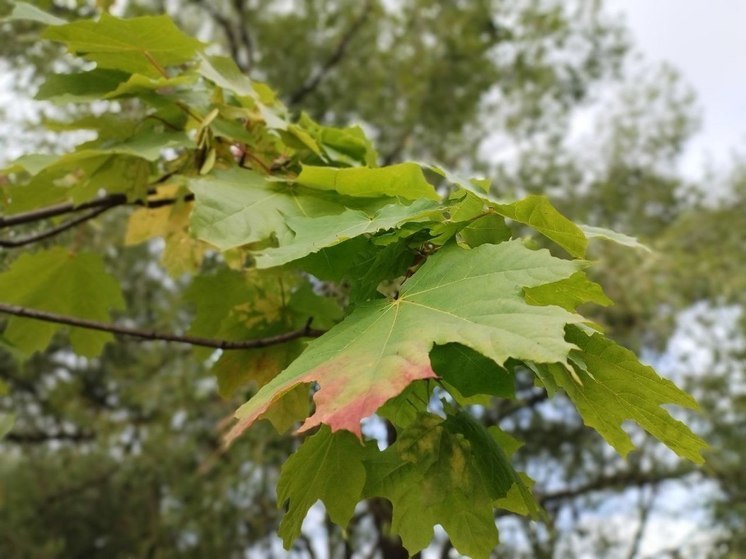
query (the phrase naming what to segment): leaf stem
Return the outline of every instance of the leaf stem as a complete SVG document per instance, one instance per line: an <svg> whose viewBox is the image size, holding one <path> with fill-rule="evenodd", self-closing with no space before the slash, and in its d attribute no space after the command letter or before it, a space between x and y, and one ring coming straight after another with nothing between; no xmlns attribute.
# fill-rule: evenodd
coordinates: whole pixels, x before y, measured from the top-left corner
<svg viewBox="0 0 746 559"><path fill-rule="evenodd" d="M150 64L160 73L162 77L167 78L169 77L164 67L159 64L151 54L148 50L144 49L142 52Z"/></svg>

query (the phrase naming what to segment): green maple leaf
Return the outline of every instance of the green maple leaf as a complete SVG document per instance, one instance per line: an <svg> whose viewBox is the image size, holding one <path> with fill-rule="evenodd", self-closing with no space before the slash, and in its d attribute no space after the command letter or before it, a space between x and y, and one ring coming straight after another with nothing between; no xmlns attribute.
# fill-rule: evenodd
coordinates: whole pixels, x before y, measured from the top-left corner
<svg viewBox="0 0 746 559"><path fill-rule="evenodd" d="M100 99L106 94L114 90L129 77L128 73L115 70L97 68L89 71L71 74L52 74L47 77L36 94L35 99L42 100L52 100L61 104L72 102L88 102Z"/></svg>
<svg viewBox="0 0 746 559"><path fill-rule="evenodd" d="M286 218L294 216L325 215L342 213L345 207L322 196L316 196L305 189L279 182L269 181L261 175L251 171L235 168L229 171L216 172L205 178L190 181L188 186L196 196L195 207L192 217L192 230L197 237L223 250L268 239L273 235L282 238L291 234L286 224Z"/></svg>
<svg viewBox="0 0 746 559"><path fill-rule="evenodd" d="M556 210L546 196L540 195L530 195L524 199L510 204L491 204L496 212L513 220L530 226L565 249L571 256L584 257L588 242L584 233L579 227Z"/></svg>
<svg viewBox="0 0 746 559"><path fill-rule="evenodd" d="M284 240L280 247L262 250L256 257L257 268L266 268L281 265L304 257L325 248L331 247L351 238L394 228L406 222L421 221L433 216L439 206L435 203L427 200L420 200L409 205L399 204L391 204L368 211L349 209L336 215L313 217L301 216L287 219L287 226L295 233L292 238Z"/></svg>
<svg viewBox="0 0 746 559"><path fill-rule="evenodd" d="M124 301L117 281L105 271L102 260L98 255L90 253L72 253L60 246L47 250L23 255L14 261L10 269L0 274L0 292L3 302L34 309L67 315L79 318L100 321L109 321L109 309L124 309ZM62 326L57 324L16 317L11 317L5 331L5 337L21 352L28 354L45 349L52 337ZM109 333L70 327L70 340L76 352L86 356L94 356L100 353L104 344L113 338Z"/></svg>
<svg viewBox="0 0 746 559"><path fill-rule="evenodd" d="M435 346L431 352L431 363L435 372L461 395L466 398L477 395L493 395L508 398L515 398L515 378L513 373L498 365L494 361L471 349L459 344L452 343L441 346Z"/></svg>
<svg viewBox="0 0 746 559"><path fill-rule="evenodd" d="M83 20L47 28L43 34L44 38L64 43L70 51L96 62L99 67L152 76L160 76L164 67L187 63L204 47L201 42L183 33L168 16L146 16L129 19L119 19L104 13L98 21Z"/></svg>
<svg viewBox="0 0 746 559"><path fill-rule="evenodd" d="M127 72L98 68L89 71L72 74L53 74L48 76L37 92L35 99L44 100L50 100L58 104L63 104L73 102L87 102L103 99L112 99L120 97L136 97L147 98L159 90L163 91L192 84L198 77L194 74L186 74L171 78L151 77L138 74L131 75Z"/></svg>
<svg viewBox="0 0 746 559"><path fill-rule="evenodd" d="M242 72L233 59L227 57L217 56L206 56L202 55L199 68L199 72L202 76L211 81L221 88L230 90L240 96L245 96L258 98L251 79Z"/></svg>
<svg viewBox="0 0 746 559"><path fill-rule="evenodd" d="M302 327L312 316L318 328L327 328L341 318L341 311L335 301L316 295L308 284L302 283L300 275L283 271L259 273L255 271L241 272L225 268L213 274L196 277L183 296L195 307L196 313L188 331L192 335L211 336L226 340L242 340L271 336ZM286 367L304 348L303 340L292 340L285 343L266 348L228 351L223 353L213 366L211 371L217 376L219 393L228 398L238 389L252 383L259 387L265 384ZM210 349L195 349L197 355L206 358L214 351ZM304 395L307 410L308 394Z"/></svg>
<svg viewBox="0 0 746 559"><path fill-rule="evenodd" d="M419 165L412 163L402 163L395 165L379 168L342 168L303 166L302 171L296 180L299 184L321 190L334 190L341 194L356 197L373 197L386 196L397 197L408 200L417 200L421 199L438 200L439 196L432 185L427 182Z"/></svg>
<svg viewBox="0 0 746 559"><path fill-rule="evenodd" d="M487 557L498 543L498 534L494 519L494 503L508 496L515 487L521 502L531 514L536 513L537 507L523 480L510 465L507 452L502 450L491 434L464 413L458 413L445 420L432 415L423 415L398 434L397 442L386 450L366 460L365 465L368 474L364 494L367 498L378 496L387 498L393 504L392 532L400 535L404 546L412 555L430 544L435 524L442 525L458 551L471 557Z"/></svg>
<svg viewBox="0 0 746 559"><path fill-rule="evenodd" d="M353 126L345 128L338 128L319 125L304 111L299 118L299 126L291 127L291 132L301 131L305 134L309 135L316 145L321 147L326 155L331 161L355 167L360 164L370 167L376 167L378 155L373 145L359 126Z"/></svg>
<svg viewBox="0 0 746 559"><path fill-rule="evenodd" d="M0 441L9 433L12 428L14 424L16 419L15 414L0 413Z"/></svg>
<svg viewBox="0 0 746 559"><path fill-rule="evenodd" d="M321 280L330 281L344 281L350 285L350 299L352 303L364 302L376 296L377 288L382 281L404 276L412 263L414 255L407 245L407 239L400 239L383 247L374 243L372 239L359 236L308 255L298 262L298 266Z"/></svg>
<svg viewBox="0 0 746 559"><path fill-rule="evenodd" d="M364 446L351 434L346 432L332 433L328 427L322 427L318 432L304 442L296 453L291 456L283 465L277 486L278 506L289 503L288 510L281 522L278 533L283 539L287 549L300 534L302 522L311 506L318 500L322 500L332 522L345 528L353 515L355 507L361 498L367 475L362 460L377 450L369 446Z"/></svg>
<svg viewBox="0 0 746 559"><path fill-rule="evenodd" d="M34 21L48 25L61 25L66 23L66 21L40 9L34 5L24 2L14 2L13 11L7 16L0 19L0 21L4 21L25 20Z"/></svg>
<svg viewBox="0 0 746 559"><path fill-rule="evenodd" d="M579 227L584 233L588 239L601 239L613 242L620 245L638 249L648 252L652 252L650 248L639 242L636 238L605 228L580 224Z"/></svg>
<svg viewBox="0 0 746 559"><path fill-rule="evenodd" d="M502 217L494 214L489 214L476 219L464 228L459 230L459 240L467 245L471 247L476 247L486 243L498 244L511 238L511 231Z"/></svg>
<svg viewBox="0 0 746 559"><path fill-rule="evenodd" d="M573 312L580 304L591 302L603 306L608 306L614 303L606 295L600 285L588 279L585 273L581 271L565 279L552 283L526 289L524 293L527 302L538 305L558 305Z"/></svg>
<svg viewBox="0 0 746 559"><path fill-rule="evenodd" d="M346 429L360 435L360 420L376 411L384 402L400 393L411 381L437 377L431 366L429 354L434 344L461 343L502 365L508 358L549 363L565 363L573 346L564 340L564 325L582 321L581 317L554 306L531 306L522 297L522 288L550 283L572 275L582 264L552 257L546 250L531 251L515 240L497 245L486 244L469 251L450 245L432 256L403 286L397 300L379 300L360 305L341 323L317 340L289 367L264 387L235 414L240 421L228 435L228 440L235 438L285 393L300 383L318 382L320 389L315 393L316 411L303 425L304 430L324 422L335 430Z"/></svg>
<svg viewBox="0 0 746 559"><path fill-rule="evenodd" d="M581 349L572 353L581 358L585 369L578 367L576 373L582 381L582 386L572 379L567 371L555 365L545 366L558 386L564 390L576 406L585 423L599 432L610 445L624 457L635 448L629 436L620 426L625 420L633 420L679 455L696 463L703 463L701 452L707 447L706 443L681 422L672 418L661 405L673 404L692 409L698 409L696 401L669 381L658 376L653 369L640 363L634 354L598 333L589 336L577 327L569 327L567 339Z"/></svg>

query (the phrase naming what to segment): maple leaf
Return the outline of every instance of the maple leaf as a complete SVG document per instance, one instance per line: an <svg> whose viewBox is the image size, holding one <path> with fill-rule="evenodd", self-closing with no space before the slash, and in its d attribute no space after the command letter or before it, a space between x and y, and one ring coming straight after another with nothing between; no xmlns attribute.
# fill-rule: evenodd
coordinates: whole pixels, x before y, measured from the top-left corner
<svg viewBox="0 0 746 559"><path fill-rule="evenodd" d="M573 353L582 359L583 367L577 367L576 373L582 380L582 386L571 379L566 370L551 363L545 367L552 376L557 385L563 389L576 406L585 423L599 432L610 445L624 457L635 448L629 436L620 426L626 420L633 420L679 455L696 463L704 463L701 453L708 445L680 421L673 419L661 405L674 404L693 409L699 408L696 401L668 380L660 377L651 367L641 364L633 353L599 334L588 335L576 327L569 327L567 339L581 348Z"/></svg>
<svg viewBox="0 0 746 559"><path fill-rule="evenodd" d="M135 245L157 237L162 237L165 242L164 248L161 258L162 263L171 276L177 277L184 273L193 272L198 269L202 261L207 246L189 235L188 228L192 204L188 202L179 202L173 205L159 208L139 208L130 215L124 241L125 246ZM175 196L177 192L176 187L162 189L169 195Z"/></svg>
<svg viewBox="0 0 746 559"><path fill-rule="evenodd" d="M507 454L496 441L495 434L501 439L506 438L502 432L489 431L461 411L445 420L425 413L399 434L396 443L365 461L368 476L364 493L366 497L381 496L391 501L393 508L391 531L401 536L403 544L412 555L430 544L435 524L442 525L457 550L471 557L486 557L498 543L498 534L494 519L494 505L509 495L517 494L516 503L523 505L527 514L538 515L538 509L522 478L510 465Z"/></svg>
<svg viewBox="0 0 746 559"><path fill-rule="evenodd" d="M584 256L588 241L585 234L579 227L556 210L547 197L542 195L529 195L525 199L509 204L492 204L493 208L500 214L513 220L530 226L565 249L572 255L578 257Z"/></svg>
<svg viewBox="0 0 746 559"><path fill-rule="evenodd" d="M212 274L196 277L183 296L195 307L196 313L189 330L190 334L201 336L217 333L221 339L238 340L270 336L302 327L311 315L319 328L328 328L342 317L336 301L315 294L309 284L304 283L301 276L291 271L278 270L261 274L255 271L244 272L223 268ZM219 393L226 398L250 383L260 387L279 373L303 350L303 340L292 340L285 343L260 349L224 351L210 369L217 377ZM295 421L307 417L309 399L307 388L302 387L283 401L284 411L268 417L279 431L283 431ZM194 350L203 358L208 358L213 349ZM293 413L302 409L304 414Z"/></svg>
<svg viewBox="0 0 746 559"><path fill-rule="evenodd" d="M388 204L380 208L374 208L370 211L348 209L337 215L314 217L296 217L287 219L287 226L294 231L293 239L284 241L281 246L262 250L256 257L257 268L266 268L281 265L317 252L323 248L331 247L351 238L384 230L395 228L404 222L422 221L433 216L438 205L429 200L421 200L408 205L398 203Z"/></svg>
<svg viewBox="0 0 746 559"><path fill-rule="evenodd" d="M83 20L47 28L43 34L44 38L65 43L69 50L97 63L99 67L157 76L165 66L181 64L190 61L204 45L200 42L184 34L168 16L146 16L129 19L119 19L104 13L98 21Z"/></svg>
<svg viewBox="0 0 746 559"><path fill-rule="evenodd" d="M355 507L361 498L367 475L362 460L378 451L369 444L364 446L348 432L332 433L328 427L322 427L317 433L307 439L299 449L283 465L277 487L278 503L279 507L289 501L288 510L281 522L278 532L287 547L300 535L302 522L311 506L318 500L322 500L331 520L339 526L346 527L353 515ZM313 464L314 468L309 468L308 464Z"/></svg>
<svg viewBox="0 0 746 559"><path fill-rule="evenodd" d="M124 302L118 282L105 271L101 257L92 253L72 253L61 246L47 250L23 255L16 260L8 270L0 274L0 293L4 302L85 319L104 321L109 320L109 309L124 309ZM20 351L28 354L45 349L61 325L16 317L10 317L4 336ZM77 353L87 356L94 356L100 353L104 344L112 339L112 334L71 327L70 340Z"/></svg>
<svg viewBox="0 0 746 559"><path fill-rule="evenodd" d="M314 396L317 411L302 425L302 431L324 422L334 430L346 429L360 436L360 420L373 413L384 403L401 392L414 380L438 377L431 367L429 354L434 344L459 343L479 352L501 365L509 358L548 363L565 363L573 346L564 340L564 325L583 321L582 317L555 306L534 306L527 304L522 295L523 288L555 282L572 275L583 263L553 258L547 250L531 251L516 240L496 245L486 244L469 251L453 245L444 248L430 258L403 286L398 299L374 301L360 305L344 321L310 344L304 353L236 412L239 422L226 437L231 441L263 414L287 392L300 383L318 382L320 388Z"/></svg>
<svg viewBox="0 0 746 559"><path fill-rule="evenodd" d="M223 250L268 239L273 235L281 237L291 234L285 223L288 217L299 216L338 214L345 210L345 206L315 195L307 189L269 180L256 172L234 168L229 171L216 172L207 177L190 181L188 186L196 196L195 207L192 217L192 230L197 237Z"/></svg>
<svg viewBox="0 0 746 559"><path fill-rule="evenodd" d="M357 197L373 197L386 196L397 197L409 200L418 200L423 198L433 200L440 199L434 187L426 180L419 165L412 163L402 163L395 165L379 168L340 168L304 166L297 179L298 183L308 187L323 190L334 190L342 194Z"/></svg>

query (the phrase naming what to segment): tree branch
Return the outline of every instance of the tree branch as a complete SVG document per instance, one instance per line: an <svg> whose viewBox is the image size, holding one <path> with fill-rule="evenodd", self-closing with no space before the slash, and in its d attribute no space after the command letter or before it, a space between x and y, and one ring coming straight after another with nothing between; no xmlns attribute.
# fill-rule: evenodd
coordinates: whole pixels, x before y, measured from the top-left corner
<svg viewBox="0 0 746 559"><path fill-rule="evenodd" d="M548 393L542 389L543 390L533 392L528 396L512 404L506 409L499 411L496 418L496 423L498 423L510 416L524 409L532 408L549 399Z"/></svg>
<svg viewBox="0 0 746 559"><path fill-rule="evenodd" d="M153 200L136 200L131 202L124 193L115 193L79 204L69 203L63 203L4 217L0 215L0 230L18 225L26 224L66 214L97 208L110 208L122 205L137 205L155 208L174 203L177 199L192 200L194 195L190 194L182 198ZM175 173L167 173L149 185L154 187L165 182L172 177ZM156 188L149 188L147 192L148 196L156 194Z"/></svg>
<svg viewBox="0 0 746 559"><path fill-rule="evenodd" d="M222 29L226 37L228 44L228 49L232 58L238 63L240 51L238 43L234 34L234 30L229 18L222 14L216 6L214 6L211 0L198 0L198 4L205 10Z"/></svg>
<svg viewBox="0 0 746 559"><path fill-rule="evenodd" d="M311 76L294 92L289 97L288 106L296 106L319 86L322 81L329 73L344 57L351 41L360 29L366 20L372 8L372 0L366 0L365 4L361 12L341 38L335 49L317 72Z"/></svg>
<svg viewBox="0 0 746 559"><path fill-rule="evenodd" d="M142 206L147 208L154 209L174 204L180 201L194 201L194 195L190 194L177 198L166 198L151 200L144 200L129 201L124 194L115 194L87 202L76 206L71 203L62 204L18 214L4 218L0 215L0 229L17 225L33 223L45 219L69 213L73 213L89 209L94 210L82 216L74 218L60 225L43 232L16 240L10 239L0 239L0 248L16 248L49 238L92 219L105 212L115 207L126 205ZM148 193L154 194L155 190Z"/></svg>
<svg viewBox="0 0 746 559"><path fill-rule="evenodd" d="M92 219L109 210L112 206L106 206L95 209L90 212L76 218L70 220L58 226L52 228L40 233L21 238L16 240L0 239L0 247L5 248L18 248L36 242L53 237L65 231Z"/></svg>
<svg viewBox="0 0 746 559"><path fill-rule="evenodd" d="M233 6L238 16L238 25L236 31L246 54L246 61L242 64L240 57L235 59L244 72L248 73L251 69L253 65L254 51L254 45L247 26L244 0L233 0Z"/></svg>
<svg viewBox="0 0 746 559"><path fill-rule="evenodd" d="M538 500L542 507L554 502L578 497L588 493L609 489L633 487L641 487L672 479L678 479L698 470L692 466L685 465L675 469L661 472L648 472L636 471L622 472L612 475L600 477L586 484L573 488L564 489L542 495L537 494Z"/></svg>
<svg viewBox="0 0 746 559"><path fill-rule="evenodd" d="M0 303L0 312L16 316L77 327L144 339L188 344L195 346L208 347L225 350L252 349L273 346L304 337L320 337L325 331L312 329L310 319L303 328L269 337L237 341L216 339L152 331L78 318L4 303Z"/></svg>
<svg viewBox="0 0 746 559"><path fill-rule="evenodd" d="M3 440L8 442L12 442L18 444L38 444L53 441L65 441L80 442L93 440L95 437L94 433L86 432L66 433L64 432L50 433L39 431L34 432L20 433L11 432L7 434Z"/></svg>

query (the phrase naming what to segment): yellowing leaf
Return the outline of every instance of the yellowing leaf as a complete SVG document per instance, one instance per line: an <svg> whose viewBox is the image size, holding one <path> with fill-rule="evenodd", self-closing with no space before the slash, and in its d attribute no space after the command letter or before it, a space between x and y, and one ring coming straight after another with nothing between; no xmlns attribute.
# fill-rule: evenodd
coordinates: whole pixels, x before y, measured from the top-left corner
<svg viewBox="0 0 746 559"><path fill-rule="evenodd" d="M274 401L299 383L317 382L321 388L315 393L316 411L303 425L304 430L324 422L335 430L346 429L360 435L360 420L373 413L385 402L398 394L414 380L437 377L431 367L429 354L434 344L459 343L479 352L501 365L510 357L538 362L565 362L573 346L564 340L565 324L583 321L581 317L554 306L543 307L528 305L521 294L523 288L557 281L574 273L580 264L551 257L547 250L531 251L516 240L496 245L486 244L470 251L453 246L446 247L430 258L403 286L398 299L376 301L361 305L341 323L317 340L287 369L264 387L235 413L239 421L227 438L233 439L270 408Z"/></svg>
<svg viewBox="0 0 746 559"><path fill-rule="evenodd" d="M160 237L164 239L165 245L161 261L168 272L173 276L196 270L201 263L207 246L190 235L188 231L192 204L183 202L178 202L172 205L159 208L139 208L130 215L124 241L124 245L134 245L155 238Z"/></svg>

